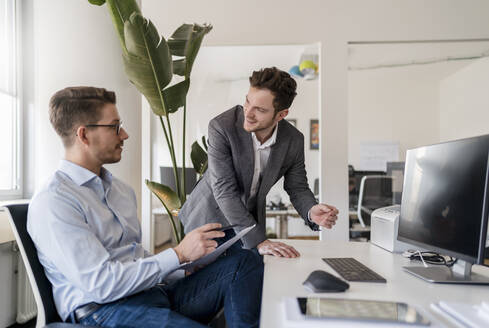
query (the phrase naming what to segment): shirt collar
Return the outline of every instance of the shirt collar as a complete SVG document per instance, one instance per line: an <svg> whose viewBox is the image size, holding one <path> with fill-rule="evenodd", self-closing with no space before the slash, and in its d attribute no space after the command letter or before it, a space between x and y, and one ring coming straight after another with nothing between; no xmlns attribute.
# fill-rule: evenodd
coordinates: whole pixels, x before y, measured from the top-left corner
<svg viewBox="0 0 489 328"><path fill-rule="evenodd" d="M276 124L276 125L273 132L271 137L262 144L260 142L257 138L255 133L253 131L252 134L252 138L255 145L257 149L262 149L273 146L276 142L277 133L278 129L278 124Z"/></svg>
<svg viewBox="0 0 489 328"><path fill-rule="evenodd" d="M91 171L76 164L70 161L62 159L59 165L59 170L68 175L74 182L80 186L93 179L98 176ZM101 170L101 179L109 183L109 185L112 181L112 174L106 169L102 167Z"/></svg>

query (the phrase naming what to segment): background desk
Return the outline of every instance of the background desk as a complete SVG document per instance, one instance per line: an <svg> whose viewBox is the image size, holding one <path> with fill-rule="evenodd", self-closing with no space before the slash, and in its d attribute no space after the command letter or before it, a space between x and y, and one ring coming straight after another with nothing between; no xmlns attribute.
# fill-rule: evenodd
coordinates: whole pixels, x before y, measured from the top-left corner
<svg viewBox="0 0 489 328"><path fill-rule="evenodd" d="M288 219L290 215L290 217L301 218L295 209L273 210L271 210L267 209L266 212L266 217L269 218L274 218L279 221L279 229L277 233L279 239L280 238L288 238Z"/></svg>
<svg viewBox="0 0 489 328"><path fill-rule="evenodd" d="M276 238L285 239L289 238L298 239L310 239L319 240L319 232L313 231L306 225L304 221L296 210L292 207L279 210L277 209L266 209L266 219L274 219L274 233L277 234L273 236L269 236L269 238ZM267 234L269 227L267 221ZM278 224L278 229L277 226L277 222Z"/></svg>
<svg viewBox="0 0 489 328"><path fill-rule="evenodd" d="M442 300L464 302L474 304L489 300L489 286L447 285L428 283L402 270L402 266L415 265L423 265L420 263L412 262L398 254L392 254L370 243L348 242L327 242L304 240L282 240L295 247L302 255L296 259L278 258L271 256L264 256L265 266L263 294L261 313L261 327L265 328L282 327L298 327L285 321L282 299L286 297L308 296L312 295L336 298L366 299L373 300L398 301L420 306L426 309L444 326L453 327L450 323L428 308L430 303ZM350 289L343 293L314 294L308 291L301 284L313 270L319 269L339 275L320 259L324 257L353 257L387 279L387 284L373 283L350 282ZM489 267L474 266L472 270L489 276ZM364 325L347 322L340 326L336 320L334 326L348 327ZM301 324L300 327L308 327L312 325ZM328 325L324 321L321 327Z"/></svg>

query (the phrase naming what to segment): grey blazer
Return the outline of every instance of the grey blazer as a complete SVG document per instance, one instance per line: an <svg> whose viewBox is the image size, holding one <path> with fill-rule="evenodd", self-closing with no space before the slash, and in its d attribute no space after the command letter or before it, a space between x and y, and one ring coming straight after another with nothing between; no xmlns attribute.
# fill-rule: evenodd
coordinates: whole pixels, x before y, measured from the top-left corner
<svg viewBox="0 0 489 328"><path fill-rule="evenodd" d="M256 223L257 227L244 236L243 241L245 248L253 248L266 239L265 229L266 223L266 196L270 188L284 175L284 187L290 197L292 204L311 229L318 230L318 226L307 219L307 214L311 207L317 203L308 186L304 162L304 135L284 119L279 122L276 143L272 146L270 156L266 167L263 173L255 201L250 199L249 195L253 176L254 162L254 153L251 134L243 129L244 114L243 107L238 105L212 119L209 124L208 169L198 183L180 211L179 217L188 232L208 222L218 222L224 225L235 224L249 226Z"/></svg>

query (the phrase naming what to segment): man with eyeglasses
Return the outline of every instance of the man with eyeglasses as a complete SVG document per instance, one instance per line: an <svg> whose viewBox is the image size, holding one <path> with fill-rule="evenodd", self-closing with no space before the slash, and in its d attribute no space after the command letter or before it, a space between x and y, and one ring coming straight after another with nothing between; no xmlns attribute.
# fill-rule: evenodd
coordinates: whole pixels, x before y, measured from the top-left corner
<svg viewBox="0 0 489 328"><path fill-rule="evenodd" d="M120 161L124 142L128 137L115 105L115 94L102 88L86 87L70 87L59 91L51 98L49 114L51 123L62 140L65 150L65 157L48 183L37 192L29 205L27 229L37 249L39 259L52 286L54 300L60 317L66 321L105 327L204 327L223 306L228 327L258 327L263 269L263 263L249 250L232 249L213 263L193 273L176 271L181 263L195 260L213 251L218 243L213 239L224 237L220 223L208 223L189 232L180 244L155 255L150 254L141 246L141 233L134 190L113 175L102 165Z"/></svg>

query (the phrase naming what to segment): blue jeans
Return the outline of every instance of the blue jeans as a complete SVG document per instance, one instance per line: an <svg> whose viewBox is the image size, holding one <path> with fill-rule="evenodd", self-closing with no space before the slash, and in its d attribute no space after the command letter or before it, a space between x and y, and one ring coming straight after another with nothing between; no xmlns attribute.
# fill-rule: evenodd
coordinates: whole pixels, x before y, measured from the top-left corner
<svg viewBox="0 0 489 328"><path fill-rule="evenodd" d="M241 327L258 327L261 303L261 296L263 276L263 263L262 258L252 251L233 247L213 263L188 276L168 285L158 285L148 290L105 305L81 320L80 324L107 327L142 327L146 328L159 327L204 327L203 324L207 324L223 306L228 328Z"/></svg>

